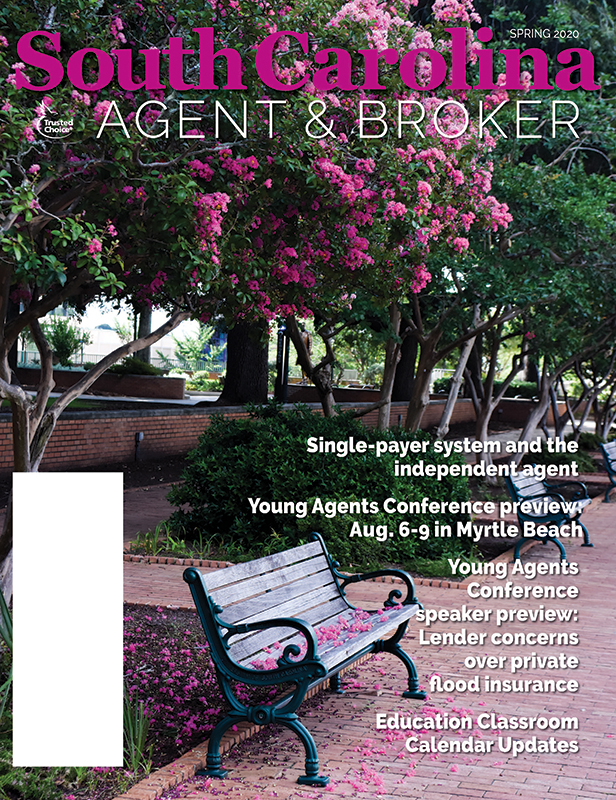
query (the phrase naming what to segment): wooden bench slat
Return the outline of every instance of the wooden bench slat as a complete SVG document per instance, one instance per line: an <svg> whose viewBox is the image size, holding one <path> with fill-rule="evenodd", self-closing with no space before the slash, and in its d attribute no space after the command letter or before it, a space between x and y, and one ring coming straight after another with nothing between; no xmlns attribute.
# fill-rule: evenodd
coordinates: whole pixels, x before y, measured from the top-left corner
<svg viewBox="0 0 616 800"><path fill-rule="evenodd" d="M250 646L252 649L237 657L238 663L243 663L257 656L265 648L271 648L274 643L281 642L285 645L293 643L301 646L304 640L303 634L292 628L272 628L267 630L253 632L233 639L230 651L231 656L236 659L236 652L233 648L234 644L242 640L252 639ZM324 626L327 627L337 622L339 618L350 611L348 606L342 599L306 611L296 617L306 622L316 630Z"/></svg>
<svg viewBox="0 0 616 800"><path fill-rule="evenodd" d="M319 589L305 595L303 607L299 610L293 599L281 605L276 611L275 617L294 617L308 621L305 617L316 615L320 620L329 618L331 611L328 607L338 601L321 602ZM243 634L241 639L234 637L229 651L232 658L236 659L241 658L245 655L243 641L248 638L255 639L261 635L265 641L275 642L279 639L273 631L278 630L274 628L255 633ZM343 610L340 605L336 605L338 609ZM344 603L344 609L349 607ZM252 644L247 646L254 646L254 641ZM270 613L269 619L273 618ZM255 652L254 648L251 652Z"/></svg>
<svg viewBox="0 0 616 800"><path fill-rule="evenodd" d="M258 663L264 663L267 659L272 657L276 659L282 656L285 647L292 643L301 647L304 643L304 637L300 632L294 631L292 635L287 636L283 639L273 639L271 644L265 646L271 651L262 649L242 658L241 662L243 666L259 669ZM347 607L341 610L333 611L328 618L308 612L302 619L314 628L318 639L321 629L340 624L341 619L349 623L353 618L356 610ZM328 644L320 644L319 653L327 649ZM271 645L280 643L281 647L275 648ZM293 629L284 629L288 631Z"/></svg>
<svg viewBox="0 0 616 800"><path fill-rule="evenodd" d="M310 610L300 617L314 628L318 638L319 630L338 624L342 619L349 621L354 617L355 609L351 608L345 603L344 607L332 602L328 615L324 616L322 607ZM273 638L264 646L271 648L273 644L279 642L284 646L280 649L269 653L263 652L263 648L256 650L250 655L242 657L240 662L244 666L250 667L253 660L264 660L270 656L280 657L285 647L289 644L296 644L301 647L305 640L301 633L291 629L285 629L288 633L282 638ZM322 644L318 650L321 651ZM280 632L280 629L273 629Z"/></svg>
<svg viewBox="0 0 616 800"><path fill-rule="evenodd" d="M210 592L211 596L215 603L225 607L234 602L243 601L302 578L326 570L331 580L331 572L326 558L321 555L299 563L283 567L275 571L259 574Z"/></svg>
<svg viewBox="0 0 616 800"><path fill-rule="evenodd" d="M419 605L412 605L396 609L385 610L382 616L374 612L367 621L371 623L371 628L366 631L359 631L350 636L344 631L335 639L323 641L319 646L319 654L322 661L329 670L361 650L368 644L376 639L381 638L405 621L411 618L418 611ZM301 647L303 640L302 634L297 634L285 640L280 640L281 648L270 648L270 652L256 652L242 659L243 666L259 669L258 663L264 664L270 659L276 660L282 656L285 647L289 644L294 643ZM333 625L337 623L341 617L351 624L355 619L353 610L347 610L342 614L334 615L328 624ZM383 617L387 620L382 622Z"/></svg>
<svg viewBox="0 0 616 800"><path fill-rule="evenodd" d="M396 610L385 610L383 615L372 614L370 620L373 624L371 630L358 632L356 636L344 639L343 645L325 644L319 648L319 656L329 671L342 661L356 653L376 638L381 638L405 621L411 618L418 611L419 605L409 605ZM382 617L387 617L386 622L381 622Z"/></svg>
<svg viewBox="0 0 616 800"><path fill-rule="evenodd" d="M322 602L339 597L339 591L329 569L312 575L304 576L284 585L243 601L226 607L223 616L225 622L236 624L280 615L280 606L291 598L295 601L297 610L290 613L285 613L285 616L300 616L304 606L304 596L316 589L320 589Z"/></svg>
<svg viewBox="0 0 616 800"><path fill-rule="evenodd" d="M308 559L312 557L323 553L320 542L316 541L278 553L248 562L239 564L209 573L204 574L205 585L210 593L228 584L244 580L253 576L279 569L287 565Z"/></svg>

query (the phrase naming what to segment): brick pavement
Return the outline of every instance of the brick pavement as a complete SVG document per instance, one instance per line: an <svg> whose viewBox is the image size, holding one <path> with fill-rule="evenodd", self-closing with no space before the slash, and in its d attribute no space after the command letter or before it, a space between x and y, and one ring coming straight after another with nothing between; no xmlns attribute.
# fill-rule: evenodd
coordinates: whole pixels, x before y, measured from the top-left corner
<svg viewBox="0 0 616 800"><path fill-rule="evenodd" d="M444 681L488 675L496 679L577 679L581 685L577 693L485 693L448 691L433 694L428 704L402 698L403 666L385 654L371 658L345 677L347 693L343 696L320 693L300 710L300 717L315 737L323 772L332 778L326 790L298 786L295 781L303 769L303 751L296 737L284 729L264 728L222 757L230 776L222 782L191 778L162 796L195 800L224 796L236 800L276 798L369 797L456 800L479 797L488 800L605 800L616 797L616 705L612 691L616 674L616 591L613 580L616 552L612 541L616 518L616 505L594 504L585 517L595 548L581 548L578 543L566 545L570 561L580 564L578 577L550 575L531 580L507 576L520 586L576 585L579 589L579 600L472 599L465 588L418 587L418 595L427 609L475 608L508 610L551 608L565 611L572 606L577 613L571 623L521 622L496 626L494 610L488 623L437 623L428 628L413 621L403 643L414 656L421 679L427 686L430 674L439 673ZM420 742L430 742L432 736L453 742L472 736L476 748L486 741L494 741L492 753L409 753L405 748L407 730L376 730L376 714L409 716L472 716L472 730L418 733ZM136 597L150 580L152 597L160 591L161 604L183 605L186 597L180 566L158 564L147 566L127 562L127 592L132 584ZM124 794L125 800L154 800L165 788L186 779L205 758L206 746L202 746ZM523 732L477 728L477 715L494 712L505 718L520 716L557 720L570 716L579 719L579 730L542 730ZM513 647L490 643L492 633L525 633L533 631L579 632L579 645ZM564 653L579 658L578 669L526 669L511 675L509 656L541 656ZM431 632L458 632L460 628L488 634L485 647L419 645L419 627L429 636ZM523 752L516 756L499 750L499 735L504 748L513 740L578 741L580 752L546 753ZM503 670L466 669L464 658L485 655L506 656L506 666ZM557 549L552 545L534 547L523 557L526 564L557 563ZM362 585L353 599L371 606L386 587L376 583ZM507 583L494 577L472 578L489 587Z"/></svg>

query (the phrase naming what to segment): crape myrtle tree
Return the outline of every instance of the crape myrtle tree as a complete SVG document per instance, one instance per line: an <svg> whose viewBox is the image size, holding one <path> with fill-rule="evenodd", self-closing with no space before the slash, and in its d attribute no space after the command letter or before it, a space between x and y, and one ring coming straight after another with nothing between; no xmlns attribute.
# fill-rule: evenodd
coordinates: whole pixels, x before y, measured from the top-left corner
<svg viewBox="0 0 616 800"><path fill-rule="evenodd" d="M329 6L298 4L265 26L276 62L267 101L241 89L225 95L226 117L220 120L226 146L189 164L190 177L200 185L203 196L222 198L221 235L216 244L230 295L240 302L227 311L237 319L284 317L302 368L316 385L326 415L335 413L332 390L333 339L340 331L366 318L356 299L389 311L393 336L397 336L395 301L420 291L431 280L425 259L440 250L454 261L468 248L467 233L474 227L495 230L508 224L507 209L489 194L489 140L480 140L473 126L457 137L463 121L460 107L446 106L436 126L430 115L446 99L460 96L431 90L431 63L420 53L412 79L418 89L405 88L397 68L383 62L377 77L374 66L367 68L366 48L403 52L438 44L444 64L449 63L452 35L444 29L454 26L465 39L473 13L469 3L436 3L431 27L420 26L406 13L401 17L385 4L352 1L333 14ZM315 317L315 327L325 344L326 356L315 363L306 348L297 319L310 315ZM242 53L244 85L253 88L251 50L235 38L232 45ZM200 130L206 135L216 128L216 115L201 108ZM412 128L416 135L406 136L409 124L426 116L426 121ZM402 105L400 137L395 123L399 101ZM475 57L469 29L469 59ZM292 35L288 31L308 31L311 35ZM238 5L232 20L242 17ZM252 114L243 111L252 102ZM326 65L315 72L314 63ZM395 367L395 353L388 361Z"/></svg>
<svg viewBox="0 0 616 800"><path fill-rule="evenodd" d="M573 439L577 441L592 413L595 424L595 433L604 439L608 434L603 432L606 423L608 432L611 425L611 405L616 387L616 351L614 347L615 343L610 346L607 342L604 349L585 358L577 358L568 373L560 375L556 385L551 392L551 406L553 414L555 435L561 437L567 424L571 424ZM559 398L564 402L564 411L559 404ZM573 393L571 389L572 381L574 385Z"/></svg>
<svg viewBox="0 0 616 800"><path fill-rule="evenodd" d="M378 76L378 58L361 77L359 50L394 44L402 50L431 46L442 35L443 59L450 59L447 26L469 27L470 3L436 3L433 32L412 22L403 3L403 17L384 4L354 2L340 9L308 3L276 9L266 2L183 3L181 8L77 1L46 7L11 3L0 12L1 148L0 395L9 401L13 416L15 470L37 471L60 412L116 360L148 347L189 316L205 322L217 313L232 321L289 319L321 309L326 321L346 309L355 284L387 305L402 294L419 291L430 279L424 260L431 246L462 253L468 245L464 235L474 224L496 228L507 223L507 210L488 194L487 168L481 160L484 147L473 131L454 139L436 138L429 124L419 149L383 131L379 120L364 130L375 139L358 137L358 101L400 96L409 122L422 103L429 111L439 100L429 88L432 67L420 52L410 80L418 90L404 91L395 69ZM161 328L115 350L47 407L53 386L52 353L39 320L64 301L82 310L90 302L111 298L167 308L171 316ZM35 398L22 390L10 365L11 350L28 327L40 354L41 378ZM271 57L258 76L255 44L270 37ZM342 59L316 72L311 59L320 47ZM45 135L46 119L73 121L69 133ZM453 106L442 114L441 129L448 132L460 122ZM10 513L0 552L5 557L10 550ZM477 187L463 196L458 189L461 184ZM299 31L297 36L279 36L280 30ZM230 56L215 58L216 47ZM323 398L331 394L325 381Z"/></svg>
<svg viewBox="0 0 616 800"><path fill-rule="evenodd" d="M601 352L599 348L610 347L609 335L604 336L615 302L614 237L615 231L613 182L607 176L589 175L577 165L571 165L568 173L555 166L550 167L535 159L529 164L502 159L499 171L500 190L507 198L514 218L511 226L496 248L493 257L511 279L509 288L511 300L526 310L509 326L497 325L483 337L485 374L473 378L467 370L468 382L477 413L477 440L485 439L492 414L512 381L529 359L541 365L538 393L541 398L522 436L526 439L534 435L537 424L545 416L550 399L555 399L556 384L563 379L564 373L582 358ZM521 348L513 357L511 368L497 390L495 382L499 355L504 342L516 336Z"/></svg>

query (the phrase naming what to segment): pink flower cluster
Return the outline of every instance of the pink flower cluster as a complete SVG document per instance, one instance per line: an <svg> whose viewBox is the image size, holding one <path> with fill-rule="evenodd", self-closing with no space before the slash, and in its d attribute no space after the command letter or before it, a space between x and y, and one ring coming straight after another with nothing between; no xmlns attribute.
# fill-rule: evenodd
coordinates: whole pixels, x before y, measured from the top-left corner
<svg viewBox="0 0 616 800"><path fill-rule="evenodd" d="M189 162L187 165L190 170L193 177L200 177L206 181L210 181L214 175L214 171L211 167L209 163L196 159Z"/></svg>
<svg viewBox="0 0 616 800"><path fill-rule="evenodd" d="M412 23L389 11L386 5L375 0L351 0L342 7L329 23L333 27L340 27L348 20L366 24L366 36L372 47L382 50L388 48L388 32L393 28L411 27Z"/></svg>
<svg viewBox="0 0 616 800"><path fill-rule="evenodd" d="M222 150L220 154L220 162L222 167L227 170L240 179L247 182L254 180L255 172L259 167L259 163L255 156L250 156L243 158L233 158L232 150Z"/></svg>
<svg viewBox="0 0 616 800"><path fill-rule="evenodd" d="M123 22L120 17L115 17L111 20L110 27L110 32L113 37L117 40L123 43L128 42L123 32L124 26Z"/></svg>
<svg viewBox="0 0 616 800"><path fill-rule="evenodd" d="M222 221L223 215L227 210L230 199L229 195L219 192L207 194L198 193L194 202L196 219L196 228L199 241L199 246L202 251L209 251L212 261L216 264L220 263L218 246L215 239L222 234Z"/></svg>
<svg viewBox="0 0 616 800"><path fill-rule="evenodd" d="M95 121L100 123L104 119L108 112L112 102L108 100L104 100L97 103L94 108L93 115ZM114 119L115 113L111 111L110 119Z"/></svg>
<svg viewBox="0 0 616 800"><path fill-rule="evenodd" d="M448 23L455 22L460 23L467 23L471 22L481 23L482 19L475 11L471 0L435 0L432 7L435 18L440 21Z"/></svg>
<svg viewBox="0 0 616 800"><path fill-rule="evenodd" d="M100 240L96 238L92 238L88 246L88 253L94 257L102 251L102 244Z"/></svg>

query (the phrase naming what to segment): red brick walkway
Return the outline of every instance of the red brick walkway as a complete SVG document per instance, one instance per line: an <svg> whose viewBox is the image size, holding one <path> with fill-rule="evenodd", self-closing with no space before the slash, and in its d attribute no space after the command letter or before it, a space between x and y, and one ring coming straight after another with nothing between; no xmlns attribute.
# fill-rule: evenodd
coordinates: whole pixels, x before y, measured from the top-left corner
<svg viewBox="0 0 616 800"><path fill-rule="evenodd" d="M433 694L428 704L402 698L403 667L387 654L371 658L346 679L347 695L320 694L299 715L316 739L323 773L331 777L327 790L297 786L296 779L303 771L303 751L293 734L283 729L264 729L222 757L229 774L225 781L189 780L162 797L202 800L222 796L238 800L275 798L368 797L458 800L477 797L492 800L605 800L616 797L616 704L613 691L616 680L616 590L614 586L616 505L595 504L585 515L594 549L566 544L570 561L580 564L579 576L541 575L530 581L520 576L473 578L486 586L501 586L511 579L518 586L577 586L579 599L473 599L466 590L419 586L418 595L428 610L461 608L494 609L489 622L419 624L413 621L403 644L413 654L424 685L435 672L447 681L480 676L481 693L449 691ZM472 740L476 750L493 741L491 753L411 753L404 747L409 731L376 729L376 714L391 716L396 712L403 716L472 717L472 730L442 732L427 730L418 734L419 742ZM126 598L148 597L163 604L182 605L187 601L180 566L126 563ZM122 797L133 800L153 800L166 787L189 776L205 756L205 745L149 778ZM484 675L494 679L579 680L579 692L485 693ZM477 727L477 715L495 712L502 718L538 717L556 724L564 717L578 718L579 730L497 730ZM579 645L551 646L507 646L490 643L492 633L579 633ZM540 609L575 610L571 622L518 622L496 625L496 609L514 614L523 609L536 611ZM560 669L526 668L512 675L510 656L577 656L580 667ZM487 634L485 646L419 645L419 628L424 634L466 631ZM523 559L527 564L556 563L558 550L552 545L533 547ZM504 669L465 668L465 657L489 655L505 657ZM549 748L577 741L580 752L532 753L533 742ZM362 599L371 605L385 588L378 583L361 585ZM514 742L530 743L531 752L500 752L499 739L503 748Z"/></svg>

